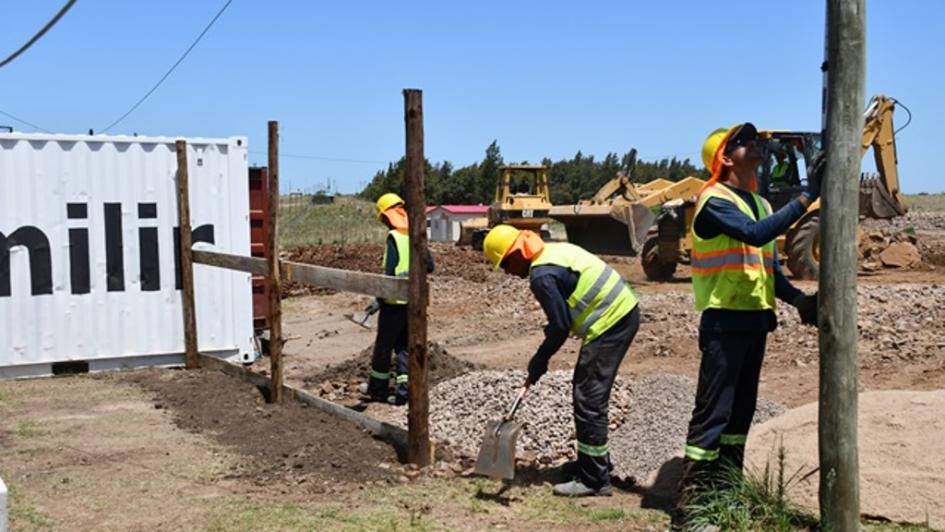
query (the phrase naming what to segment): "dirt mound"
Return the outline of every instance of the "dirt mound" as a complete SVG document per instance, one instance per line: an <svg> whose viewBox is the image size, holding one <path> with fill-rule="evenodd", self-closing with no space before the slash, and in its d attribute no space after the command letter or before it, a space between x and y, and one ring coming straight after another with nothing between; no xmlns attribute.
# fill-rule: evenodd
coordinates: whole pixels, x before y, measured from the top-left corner
<svg viewBox="0 0 945 532"><path fill-rule="evenodd" d="M304 384L321 396L332 401L352 399L358 397L358 385L365 381L369 372L373 349L373 344L354 357L340 364L329 366L323 371L313 375L303 377ZM439 383L478 369L479 365L461 360L451 355L436 342L429 342L427 350L429 386L433 387Z"/></svg>
<svg viewBox="0 0 945 532"><path fill-rule="evenodd" d="M398 459L394 449L376 440L357 426L320 411L289 400L279 405L268 405L258 390L253 386L218 372L205 370L179 371L161 369L117 374L107 377L138 385L154 394L154 408L167 408L174 413L175 423L181 428L210 438L243 457L237 468L229 473L227 477L250 479L262 486L270 486L275 483L293 486L292 490L302 490L315 493L331 492L339 486L368 481L395 481L395 472L381 464L396 464Z"/></svg>
<svg viewBox="0 0 945 532"><path fill-rule="evenodd" d="M297 248L283 252L282 259L290 261L341 269L375 273L381 273L382 269L381 263L384 251L384 242L372 243L330 244ZM440 278L453 277L476 283L483 283L493 274L481 253L468 247L459 247L451 243L432 242L429 247L434 258L435 270L433 275ZM284 282L282 288L282 298L311 294L331 294L337 292L332 289L314 287L294 282Z"/></svg>
<svg viewBox="0 0 945 532"><path fill-rule="evenodd" d="M945 529L945 509L940 502L945 499L945 456L940 451L942 437L945 433L945 390L927 392L891 391L861 393L859 399L860 513L895 521L927 525L933 529ZM816 511L818 503L819 474L806 475L818 467L818 404L811 403L790 411L759 426L750 434L748 444L748 461L760 469L782 442L787 452L787 473L792 474L800 469L799 480L788 496Z"/></svg>

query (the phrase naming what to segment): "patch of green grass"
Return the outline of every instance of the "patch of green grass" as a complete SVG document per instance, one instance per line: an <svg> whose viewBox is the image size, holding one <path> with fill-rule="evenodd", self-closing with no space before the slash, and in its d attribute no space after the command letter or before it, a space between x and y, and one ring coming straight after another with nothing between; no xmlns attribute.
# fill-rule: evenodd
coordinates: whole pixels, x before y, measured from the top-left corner
<svg viewBox="0 0 945 532"><path fill-rule="evenodd" d="M280 244L287 249L313 245L370 242L382 242L387 231L385 227L375 219L373 203L353 197L345 196L337 196L334 203L322 205L313 205L304 197L302 201L282 202L280 210L279 232Z"/></svg>
<svg viewBox="0 0 945 532"><path fill-rule="evenodd" d="M910 210L918 212L940 212L945 211L945 194L939 193L906 194L904 200Z"/></svg>
<svg viewBox="0 0 945 532"><path fill-rule="evenodd" d="M666 522L666 516L660 512L652 511L632 511L617 507L588 507L584 505L587 500L558 497L553 495L548 487L539 486L522 491L521 495L522 501L526 507L523 517L530 522L536 522L560 525L589 525L602 522L615 523L629 523L654 525Z"/></svg>
<svg viewBox="0 0 945 532"><path fill-rule="evenodd" d="M47 431L42 428L39 422L28 418L18 420L16 426L16 434L20 437L26 439L38 437L47 434Z"/></svg>
<svg viewBox="0 0 945 532"><path fill-rule="evenodd" d="M56 525L56 521L44 512L38 508L13 486L8 485L9 507L9 513L11 529L20 530L46 530L51 529Z"/></svg>
<svg viewBox="0 0 945 532"><path fill-rule="evenodd" d="M710 525L716 526L723 530L740 531L768 530L788 532L818 524L818 518L789 500L787 493L800 476L800 470L786 478L786 450L780 446L775 470L767 463L762 473L747 471L743 477L741 471L731 467L723 468L716 482L716 488L703 491L695 495L686 507L689 525L695 528Z"/></svg>

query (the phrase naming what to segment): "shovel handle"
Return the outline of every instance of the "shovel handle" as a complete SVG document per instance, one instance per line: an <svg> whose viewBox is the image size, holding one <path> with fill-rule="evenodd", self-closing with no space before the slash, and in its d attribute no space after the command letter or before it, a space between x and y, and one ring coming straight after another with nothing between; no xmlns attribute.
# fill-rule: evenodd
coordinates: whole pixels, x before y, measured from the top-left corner
<svg viewBox="0 0 945 532"><path fill-rule="evenodd" d="M510 410L503 419L506 421L511 421L520 405L522 400L525 396L528 390L528 386L523 386L513 403Z"/></svg>

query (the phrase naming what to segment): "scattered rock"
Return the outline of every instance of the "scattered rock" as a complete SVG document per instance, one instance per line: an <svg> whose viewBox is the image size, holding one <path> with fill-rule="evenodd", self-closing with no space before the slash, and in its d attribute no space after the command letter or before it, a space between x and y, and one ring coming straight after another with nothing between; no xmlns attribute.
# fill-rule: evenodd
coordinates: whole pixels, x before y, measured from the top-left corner
<svg viewBox="0 0 945 532"><path fill-rule="evenodd" d="M921 261L921 257L915 245L909 242L898 242L890 245L880 253L880 259L885 267L906 268L911 267L917 264Z"/></svg>

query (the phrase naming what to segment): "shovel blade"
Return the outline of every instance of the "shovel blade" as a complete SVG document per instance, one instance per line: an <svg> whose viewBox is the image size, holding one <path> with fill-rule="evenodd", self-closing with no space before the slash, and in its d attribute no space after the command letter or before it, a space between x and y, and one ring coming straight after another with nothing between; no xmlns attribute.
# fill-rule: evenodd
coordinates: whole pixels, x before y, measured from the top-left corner
<svg viewBox="0 0 945 532"><path fill-rule="evenodd" d="M523 426L521 422L509 422L497 420L487 424L474 471L477 474L494 478L510 480L514 478L515 468L515 449L518 436Z"/></svg>

